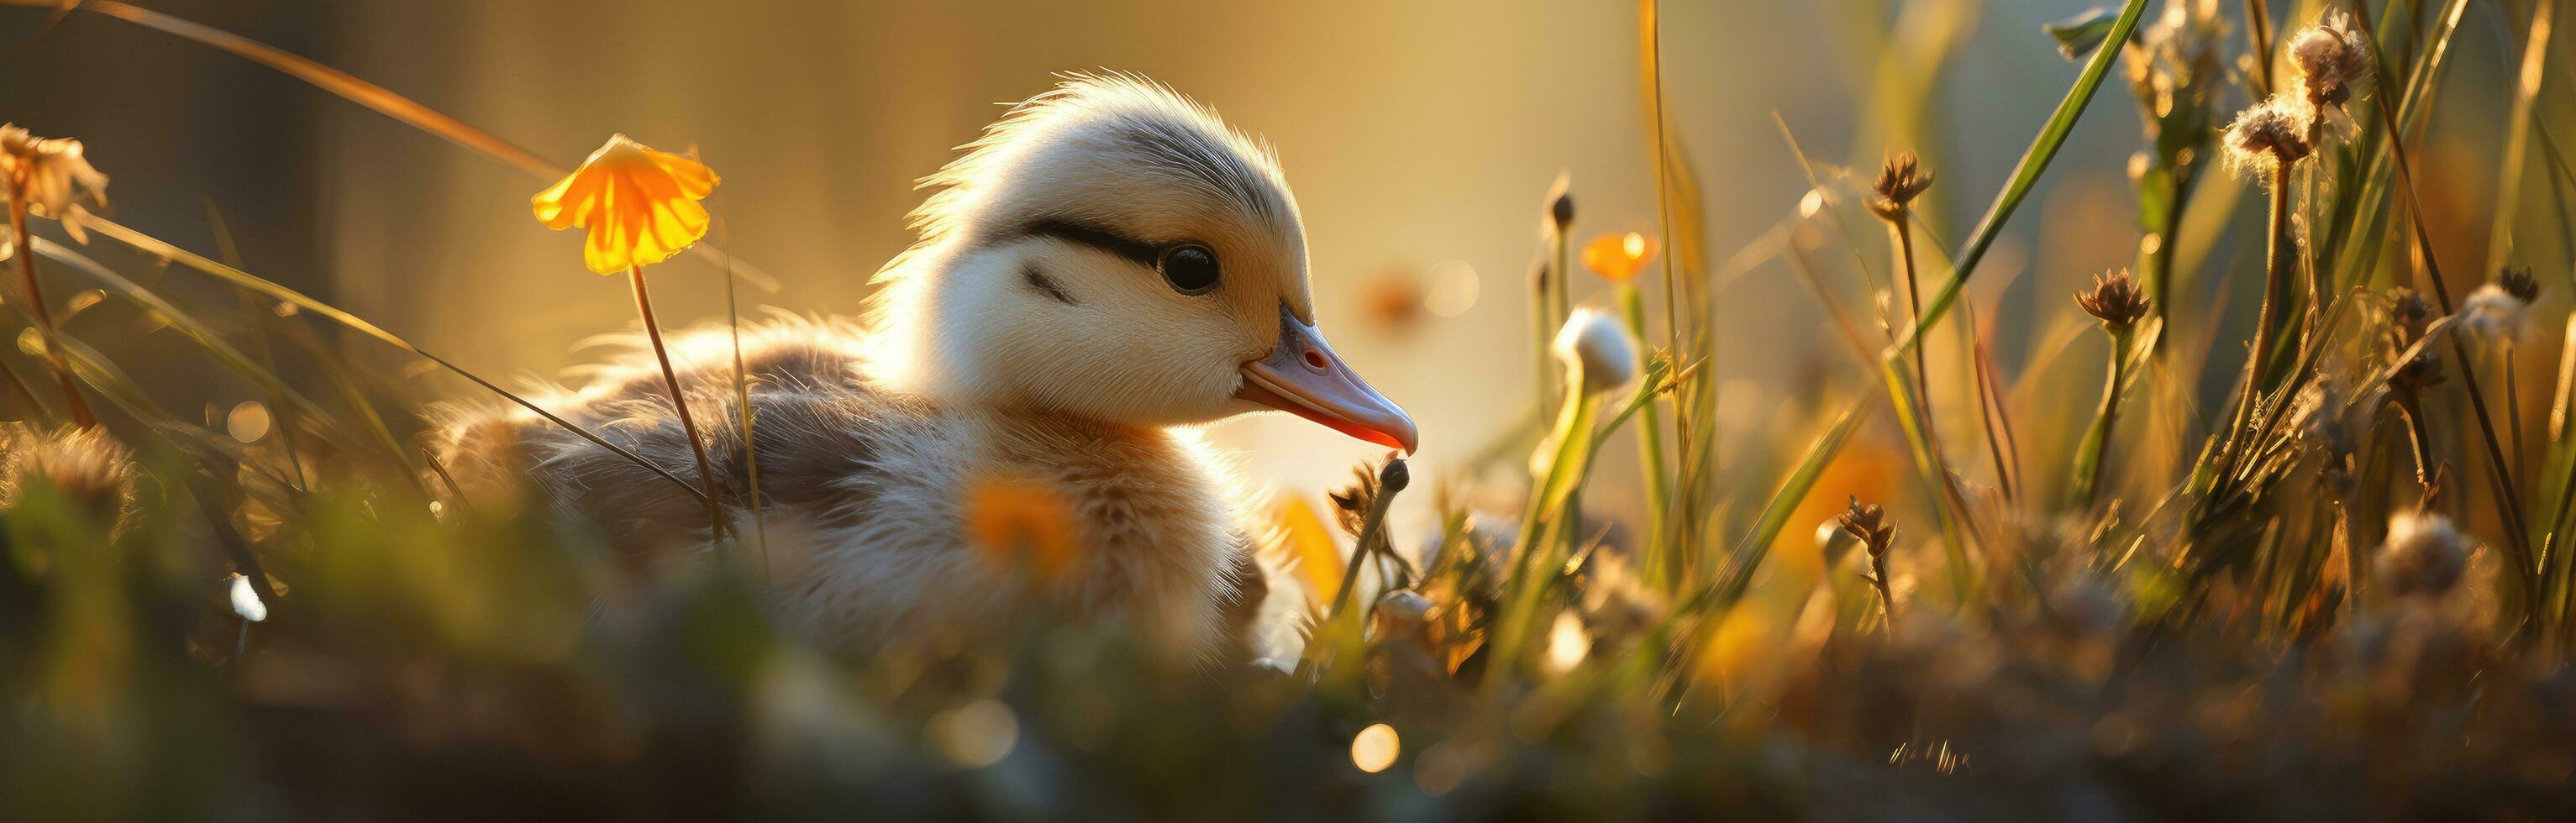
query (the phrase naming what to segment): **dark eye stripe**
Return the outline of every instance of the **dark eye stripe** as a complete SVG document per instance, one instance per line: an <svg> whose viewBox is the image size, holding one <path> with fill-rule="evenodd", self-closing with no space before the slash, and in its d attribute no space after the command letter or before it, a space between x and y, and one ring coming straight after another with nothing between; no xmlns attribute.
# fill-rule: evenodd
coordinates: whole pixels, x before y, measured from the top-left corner
<svg viewBox="0 0 2576 823"><path fill-rule="evenodd" d="M1050 218L1032 222L1015 231L1007 232L1000 239L1032 238L1039 237L1051 238L1103 250L1149 268L1155 267L1164 247L1126 236L1096 225L1065 219Z"/></svg>

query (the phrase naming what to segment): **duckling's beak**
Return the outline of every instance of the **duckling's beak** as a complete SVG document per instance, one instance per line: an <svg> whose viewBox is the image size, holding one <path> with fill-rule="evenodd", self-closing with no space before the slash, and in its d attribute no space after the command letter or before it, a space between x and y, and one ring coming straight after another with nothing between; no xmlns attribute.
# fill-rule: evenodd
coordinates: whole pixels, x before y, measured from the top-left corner
<svg viewBox="0 0 2576 823"><path fill-rule="evenodd" d="M1411 452L1418 447L1418 433L1415 425L1402 410L1356 375L1327 345L1318 331L1300 322L1283 306L1280 342L1269 356L1241 365L1244 382L1237 392L1237 398L1293 413L1359 439Z"/></svg>

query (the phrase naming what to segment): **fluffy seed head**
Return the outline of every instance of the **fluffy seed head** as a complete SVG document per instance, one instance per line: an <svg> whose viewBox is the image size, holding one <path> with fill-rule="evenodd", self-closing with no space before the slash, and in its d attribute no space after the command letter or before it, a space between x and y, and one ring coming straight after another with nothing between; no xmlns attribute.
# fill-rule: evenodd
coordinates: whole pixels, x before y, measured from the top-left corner
<svg viewBox="0 0 2576 823"><path fill-rule="evenodd" d="M1640 367L1638 343L1623 324L1611 316L1588 308L1575 309L1555 339L1553 349L1586 395L1611 391L1626 385L1637 377Z"/></svg>
<svg viewBox="0 0 2576 823"><path fill-rule="evenodd" d="M2478 287L2461 303L2459 324L2462 331L2478 339L2493 343L2514 343L2524 338L2527 332L2528 301L2516 295L2500 282L2491 282Z"/></svg>
<svg viewBox="0 0 2576 823"><path fill-rule="evenodd" d="M2297 72L2310 104L2318 108L2341 107L2367 86L2375 70L2371 41L2352 25L2341 12L2326 15L2317 25L2302 30L2293 35L2287 49L2291 64Z"/></svg>
<svg viewBox="0 0 2576 823"><path fill-rule="evenodd" d="M2384 586L2399 596L2439 598L2454 587L2462 575L2474 545L2469 538L2459 532L2448 518L2438 514L2401 512L2392 516L2378 562L2378 572Z"/></svg>
<svg viewBox="0 0 2576 823"><path fill-rule="evenodd" d="M46 485L104 525L115 526L131 503L136 472L128 450L101 430L72 428L42 434L19 425L0 431L0 512L19 506L33 483Z"/></svg>
<svg viewBox="0 0 2576 823"><path fill-rule="evenodd" d="M231 606L238 616L249 622L263 622L268 614L268 607L259 597L249 578L237 573L230 576L228 580L228 595Z"/></svg>
<svg viewBox="0 0 2576 823"><path fill-rule="evenodd" d="M2240 112L2226 131L2226 146L2231 167L2242 173L2250 173L2268 182L2279 164L2294 163L2310 155L2314 149L2306 137L2307 117L2299 102L2278 96Z"/></svg>

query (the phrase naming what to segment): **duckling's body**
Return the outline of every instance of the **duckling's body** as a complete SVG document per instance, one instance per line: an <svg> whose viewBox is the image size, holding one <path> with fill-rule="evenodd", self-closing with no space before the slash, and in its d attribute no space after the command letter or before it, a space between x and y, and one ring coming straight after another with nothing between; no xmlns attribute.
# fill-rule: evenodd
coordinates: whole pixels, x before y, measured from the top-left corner
<svg viewBox="0 0 2576 823"><path fill-rule="evenodd" d="M703 438L736 546L751 552L750 470L756 457L770 569L780 594L828 640L870 645L951 630L981 636L1012 627L1035 611L1086 621L1119 620L1177 648L1211 652L1218 637L1257 634L1253 654L1275 654L1289 597L1255 610L1238 594L1284 580L1243 527L1258 501L1200 439L1194 426L1267 404L1365 438L1411 448L1412 423L1344 367L1313 329L1301 221L1270 156L1199 107L1150 82L1116 75L1078 78L1018 108L928 184L941 188L914 217L922 240L878 274L882 289L867 325L788 319L745 329L741 349L757 437L756 454L742 444L729 332L708 329L674 341L678 374ZM474 491L531 481L563 514L594 522L645 569L711 546L706 508L677 482L525 411L469 414L443 428L442 458ZM588 384L537 403L691 483L693 456L656 364L642 351L594 371ZM1071 538L1063 558L1031 558L1016 541L974 536L984 494L1000 486L1046 502Z"/></svg>
<svg viewBox="0 0 2576 823"><path fill-rule="evenodd" d="M1119 425L1037 410L948 406L871 380L867 336L847 324L782 320L745 330L744 355L757 434L762 523L753 524L748 508L751 462L738 427L728 331L704 330L681 337L679 375L704 430L720 496L742 537L764 527L776 589L828 642L877 643L936 627L978 635L1011 627L1026 613L1033 585L1046 594L1045 607L1079 620L1124 619L1186 646L1206 647L1221 629L1220 613L1247 574L1256 574L1242 491L1193 431ZM635 568L651 570L682 562L711 545L705 508L670 480L524 411L470 420L451 429L450 472L473 480L479 498L525 477L544 490L562 513L595 522ZM692 454L649 352L602 370L581 390L540 401L556 413L689 480ZM1052 491L1071 516L1075 545L1110 549L1080 554L1049 581L1007 553L1020 547L971 546L966 527L978 483L996 478Z"/></svg>

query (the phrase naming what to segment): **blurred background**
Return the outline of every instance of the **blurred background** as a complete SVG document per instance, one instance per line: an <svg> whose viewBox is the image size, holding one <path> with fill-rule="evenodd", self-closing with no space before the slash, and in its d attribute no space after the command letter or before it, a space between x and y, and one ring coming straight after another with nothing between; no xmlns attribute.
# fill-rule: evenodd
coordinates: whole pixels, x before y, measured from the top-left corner
<svg viewBox="0 0 2576 823"><path fill-rule="evenodd" d="M232 2L169 0L148 6L320 59L570 166L614 131L672 151L693 147L725 177L712 202L723 246L783 281L776 293L745 292L746 306L845 315L863 307L869 274L910 241L902 216L919 201L913 186L1013 102L1047 89L1054 71L1106 68L1144 72L1216 107L1237 127L1275 142L1306 215L1321 322L1348 360L1421 423L1432 478L1527 414L1526 342L1527 284L1543 196L1560 171L1572 176L1578 241L1606 231L1657 231L1636 4L1619 2L1296 2L705 3L658 0ZM527 215L527 197L546 183L233 56L113 19L79 14L6 58L0 118L87 142L89 157L112 176L113 217L199 252L218 248L210 208L228 224L246 268L343 306L484 375L550 377L583 360L578 341L634 323L626 289L581 269L576 234L548 232ZM1712 267L1795 212L1811 186L1783 137L1784 124L1816 163L1872 171L1888 149L1919 150L1939 177L1925 208L1936 238L1962 238L2076 71L2036 24L2087 10L2088 0L1819 0L1815 2L1667 2L1662 36L1671 132L1696 164L1706 199L1702 232ZM2130 264L2138 245L2125 161L2138 144L2136 107L2114 79L1985 266L1973 294L2004 374L2032 373L2023 414L2090 407L2101 353L2048 332L2082 325L2064 297L2093 273ZM1855 373L1809 293L1774 266L1720 286L1722 410L1729 431L1774 431L1783 415L1809 414L1824 373ZM1218 438L1246 453L1253 474L1299 494L1337 483L1373 448L1283 415L1222 423ZM672 324L722 318L722 270L687 255L654 271L662 315ZM2449 105L2485 109L2501 98L2496 27L2463 29ZM123 357L145 382L221 408L254 395L174 356L165 368ZM45 9L0 8L0 45L26 42L48 19ZM2482 219L2474 186L2431 191L2448 220ZM2437 126L2427 169L2477 154ZM1886 284L1881 233L1862 225L1854 247ZM2233 245L2250 232L2230 232L2212 259L2260 265ZM2213 300L2226 316L2252 315L2252 298ZM1601 281L1578 274L1576 299L1601 298ZM1633 485L1635 473L1614 463L1598 482ZM2219 179L2205 200L2231 201L2239 184ZM1829 238L1826 257L1860 258ZM2063 353L2067 380L2044 371Z"/></svg>

